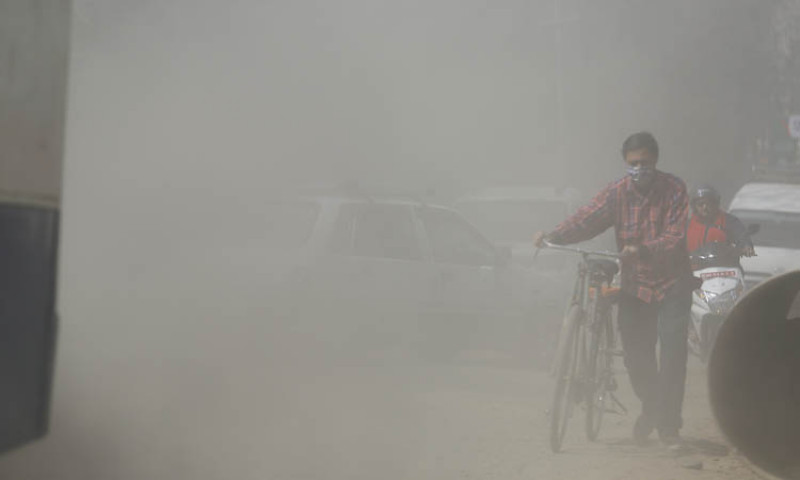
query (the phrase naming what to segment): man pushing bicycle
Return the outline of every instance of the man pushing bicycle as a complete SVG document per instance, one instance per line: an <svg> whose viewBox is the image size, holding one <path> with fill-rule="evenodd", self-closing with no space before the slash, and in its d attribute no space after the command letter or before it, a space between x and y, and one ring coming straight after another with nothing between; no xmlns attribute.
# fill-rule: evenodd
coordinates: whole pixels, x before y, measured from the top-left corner
<svg viewBox="0 0 800 480"><path fill-rule="evenodd" d="M636 443L644 443L653 430L657 429L661 441L667 445L679 444L688 354L687 335L693 285L685 239L688 210L688 198L685 183L675 176L656 169L659 151L655 138L649 132L639 132L628 137L623 144L622 155L627 167L627 175L606 187L589 203L548 233L538 232L533 239L538 248L547 242L558 245L573 244L591 239L613 226L621 259L621 294L619 299L618 324L623 346L625 363L633 389L642 403L642 411L634 426L633 436ZM660 359L656 359L656 343L660 342Z"/></svg>

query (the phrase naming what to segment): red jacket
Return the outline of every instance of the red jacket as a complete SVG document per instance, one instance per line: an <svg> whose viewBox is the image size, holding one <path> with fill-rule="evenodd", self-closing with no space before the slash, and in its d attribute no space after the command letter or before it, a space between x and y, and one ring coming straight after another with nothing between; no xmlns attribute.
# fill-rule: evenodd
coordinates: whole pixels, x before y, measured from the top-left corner
<svg viewBox="0 0 800 480"><path fill-rule="evenodd" d="M726 216L724 212L720 211L717 217L713 223L709 225L704 224L694 215L691 216L687 230L686 236L687 248L688 252L692 252L707 243L712 242L727 242L726 223Z"/></svg>

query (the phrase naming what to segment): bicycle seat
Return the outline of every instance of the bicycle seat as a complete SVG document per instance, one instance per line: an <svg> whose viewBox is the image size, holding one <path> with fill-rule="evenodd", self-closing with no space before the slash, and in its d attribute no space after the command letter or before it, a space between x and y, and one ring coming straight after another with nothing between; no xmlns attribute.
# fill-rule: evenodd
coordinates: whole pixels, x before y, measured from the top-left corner
<svg viewBox="0 0 800 480"><path fill-rule="evenodd" d="M589 259L587 262L591 271L594 272L599 272L608 277L609 280L613 278L619 271L619 267L617 263L613 260L607 259Z"/></svg>

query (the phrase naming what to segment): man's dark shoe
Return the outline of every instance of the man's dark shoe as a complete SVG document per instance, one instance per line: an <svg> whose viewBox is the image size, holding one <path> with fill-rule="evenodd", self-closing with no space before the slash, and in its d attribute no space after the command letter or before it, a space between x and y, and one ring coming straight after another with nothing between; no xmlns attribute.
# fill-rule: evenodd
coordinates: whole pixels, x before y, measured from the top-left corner
<svg viewBox="0 0 800 480"><path fill-rule="evenodd" d="M654 429L654 425L652 421L647 417L640 415L637 419L634 426L633 431L633 438L636 443L640 445L646 443L649 436Z"/></svg>

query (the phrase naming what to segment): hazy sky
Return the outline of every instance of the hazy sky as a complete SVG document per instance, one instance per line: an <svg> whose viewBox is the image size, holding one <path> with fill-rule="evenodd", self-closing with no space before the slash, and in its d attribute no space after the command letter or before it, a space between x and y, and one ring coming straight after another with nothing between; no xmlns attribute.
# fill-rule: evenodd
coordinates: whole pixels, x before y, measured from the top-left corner
<svg viewBox="0 0 800 480"><path fill-rule="evenodd" d="M572 183L593 188L619 175L618 148L627 133L650 128L662 142L666 170L707 175L710 168L696 168L700 157L709 165L724 164L746 147L741 135L749 93L760 87L749 79L751 51L758 47L756 2L674 2L669 5L630 4L620 1L559 0L559 24L554 0L486 2L475 0L380 2L349 0L335 2L241 1L102 2L78 0L75 9L72 117L73 149L93 149L79 156L103 161L131 181L190 188L212 185L218 191L258 189L277 178L359 179L364 182L437 187L446 190L488 182ZM596 172L590 181L575 175L572 168L558 164L558 82L561 86L562 147L564 161ZM92 135L83 134L83 125L92 125Z"/></svg>

